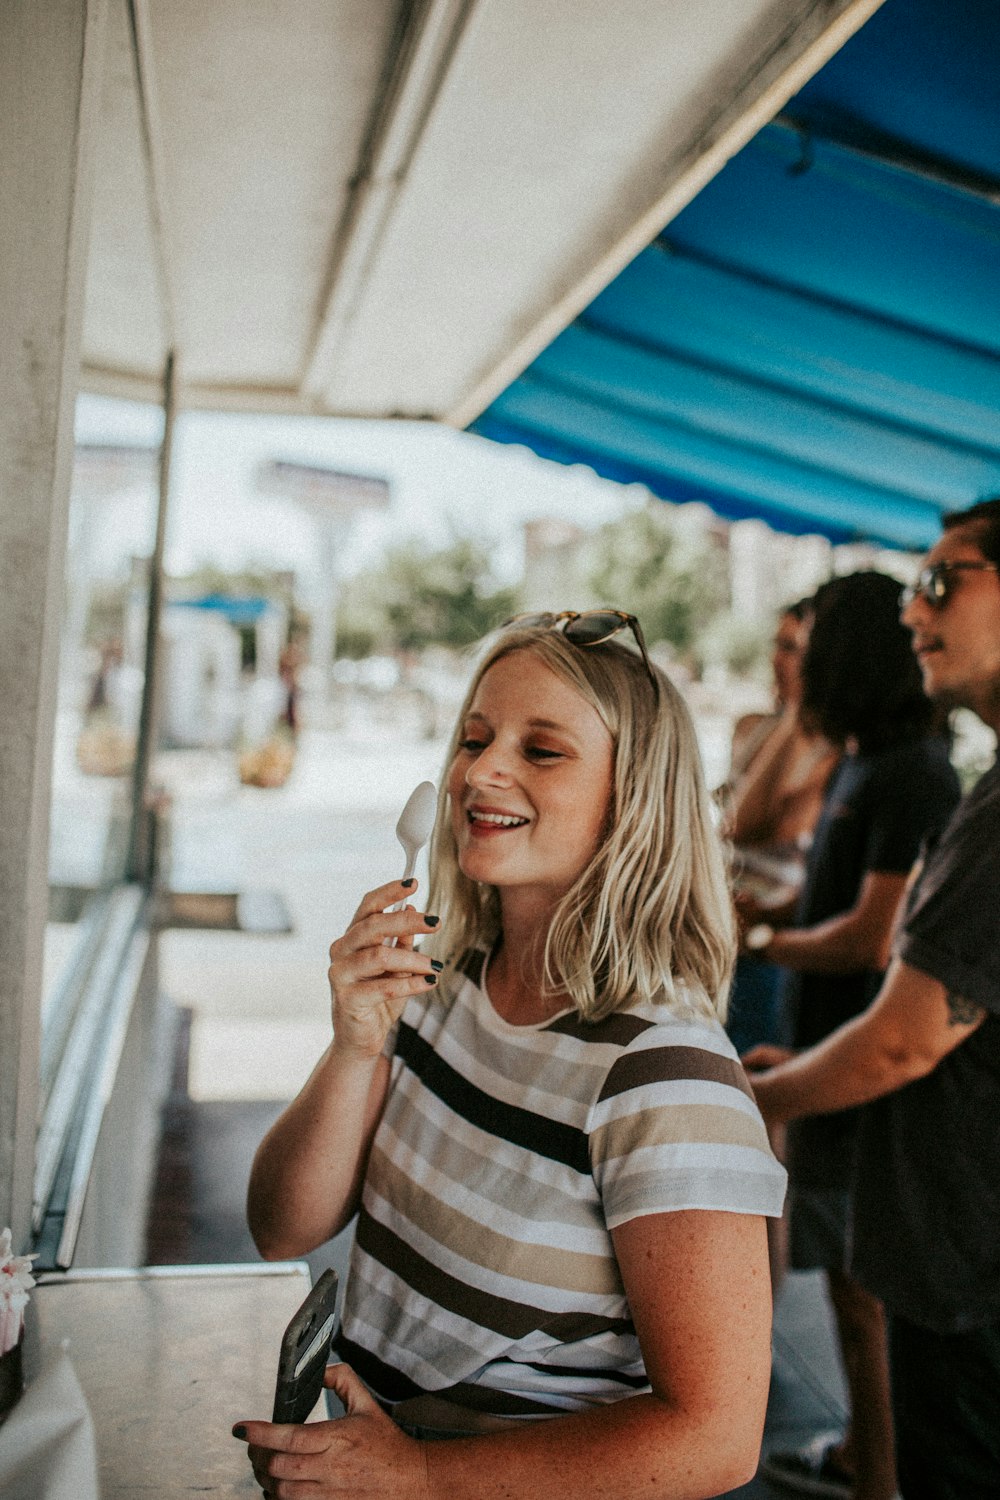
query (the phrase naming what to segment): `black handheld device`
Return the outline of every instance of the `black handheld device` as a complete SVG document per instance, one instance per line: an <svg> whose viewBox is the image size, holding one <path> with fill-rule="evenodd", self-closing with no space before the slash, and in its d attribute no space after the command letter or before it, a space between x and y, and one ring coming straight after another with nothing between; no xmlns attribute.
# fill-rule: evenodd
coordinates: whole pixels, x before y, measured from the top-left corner
<svg viewBox="0 0 1000 1500"><path fill-rule="evenodd" d="M335 1328L335 1313L338 1283L337 1273L331 1268L323 1272L288 1325L281 1344L272 1421L276 1423L303 1423L312 1411L323 1387L323 1377Z"/></svg>

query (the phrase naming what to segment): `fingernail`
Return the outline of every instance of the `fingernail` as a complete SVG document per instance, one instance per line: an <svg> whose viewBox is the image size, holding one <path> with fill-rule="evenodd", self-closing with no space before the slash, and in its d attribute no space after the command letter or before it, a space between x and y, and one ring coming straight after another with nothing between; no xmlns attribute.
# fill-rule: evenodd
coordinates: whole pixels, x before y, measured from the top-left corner
<svg viewBox="0 0 1000 1500"><path fill-rule="evenodd" d="M443 961L432 959L430 959L431 965L434 970L439 973L443 971L444 965Z"/></svg>
<svg viewBox="0 0 1000 1500"><path fill-rule="evenodd" d="M425 926L434 927L438 925L440 921L440 917L437 915L425 915L424 918Z"/></svg>
<svg viewBox="0 0 1000 1500"><path fill-rule="evenodd" d="M416 884L415 878L411 877L401 881L402 886L408 889Z"/></svg>
<svg viewBox="0 0 1000 1500"><path fill-rule="evenodd" d="M232 1429L232 1435L239 1440L246 1440L247 1436L247 1428L242 1424L235 1424Z"/></svg>
<svg viewBox="0 0 1000 1500"><path fill-rule="evenodd" d="M426 985L433 986L437 984L437 974L429 974L424 976Z"/></svg>

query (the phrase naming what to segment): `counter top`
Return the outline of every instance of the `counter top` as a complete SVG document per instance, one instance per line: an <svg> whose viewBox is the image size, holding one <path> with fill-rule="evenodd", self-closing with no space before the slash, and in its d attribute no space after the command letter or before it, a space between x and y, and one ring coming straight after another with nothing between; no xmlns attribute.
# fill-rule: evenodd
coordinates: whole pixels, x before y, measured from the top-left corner
<svg viewBox="0 0 1000 1500"><path fill-rule="evenodd" d="M94 1419L102 1500L176 1500L187 1495L210 1495L225 1500L259 1495L243 1445L231 1436L231 1425L241 1418L270 1418L280 1340L286 1326L312 1284L306 1262L274 1264L77 1271L42 1277L32 1299L41 1347L68 1339L70 1356Z"/></svg>

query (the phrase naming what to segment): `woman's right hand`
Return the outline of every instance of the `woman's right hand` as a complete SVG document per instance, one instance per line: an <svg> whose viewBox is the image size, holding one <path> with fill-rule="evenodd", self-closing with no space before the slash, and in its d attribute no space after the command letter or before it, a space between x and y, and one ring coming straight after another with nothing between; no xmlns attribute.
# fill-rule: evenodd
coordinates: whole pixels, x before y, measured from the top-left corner
<svg viewBox="0 0 1000 1500"><path fill-rule="evenodd" d="M415 950L414 939L435 930L439 918L419 913L410 905L399 911L386 910L412 893L417 882L394 881L365 894L345 934L331 945L329 971L335 1051L370 1058L379 1056L386 1038L409 998L424 993L435 983L442 965Z"/></svg>

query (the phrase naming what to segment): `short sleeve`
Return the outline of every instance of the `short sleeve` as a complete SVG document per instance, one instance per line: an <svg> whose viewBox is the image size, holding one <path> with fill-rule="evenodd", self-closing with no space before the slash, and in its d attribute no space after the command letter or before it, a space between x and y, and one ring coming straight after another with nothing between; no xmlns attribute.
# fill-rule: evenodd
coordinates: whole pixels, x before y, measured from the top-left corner
<svg viewBox="0 0 1000 1500"><path fill-rule="evenodd" d="M996 897L1000 868L1000 780L991 772L991 781L978 797L975 791L958 812L920 874L896 947L897 956L963 997L995 1014L1000 1013L1000 904Z"/></svg>
<svg viewBox="0 0 1000 1500"><path fill-rule="evenodd" d="M593 1111L589 1139L592 1167L609 1229L647 1214L695 1208L777 1216L782 1212L786 1174L771 1152L765 1128L742 1067L721 1031L718 1038L697 1028L655 1027L644 1033L611 1066Z"/></svg>

